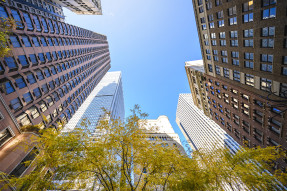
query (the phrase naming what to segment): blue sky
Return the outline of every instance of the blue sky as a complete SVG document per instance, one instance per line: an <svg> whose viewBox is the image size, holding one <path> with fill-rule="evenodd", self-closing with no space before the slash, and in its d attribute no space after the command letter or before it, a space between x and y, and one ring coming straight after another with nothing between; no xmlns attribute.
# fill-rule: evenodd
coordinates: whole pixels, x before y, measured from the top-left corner
<svg viewBox="0 0 287 191"><path fill-rule="evenodd" d="M201 59L201 55L193 9L192 0L179 0L175 1L167 0L102 0L103 15L77 15L64 8L67 23L75 25L106 35L110 46L111 62L112 67L109 71L122 71L123 85L126 111L126 115L134 104L139 104L144 112L148 113L150 119L155 119L160 115L167 115L176 132L184 139L175 121L177 102L179 93L190 93L184 66L185 61Z"/></svg>

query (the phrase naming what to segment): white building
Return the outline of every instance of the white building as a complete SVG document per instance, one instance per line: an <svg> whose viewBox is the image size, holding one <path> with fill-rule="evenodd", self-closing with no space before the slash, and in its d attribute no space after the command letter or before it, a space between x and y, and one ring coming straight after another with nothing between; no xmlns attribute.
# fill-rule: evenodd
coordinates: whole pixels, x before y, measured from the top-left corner
<svg viewBox="0 0 287 191"><path fill-rule="evenodd" d="M58 4L68 9L77 14L94 15L102 15L101 0L51 0Z"/></svg>
<svg viewBox="0 0 287 191"><path fill-rule="evenodd" d="M204 112L196 107L193 102L192 95L190 94L180 94L179 97L176 115L176 121L182 132L193 150L201 150L209 152L216 148L221 148L225 146L234 152L239 149L239 144L230 136L217 124L211 119L204 114Z"/></svg>
<svg viewBox="0 0 287 191"><path fill-rule="evenodd" d="M108 72L102 79L90 94L88 97L74 115L64 127L63 132L67 132L71 131L75 128L82 128L81 123L83 119L87 119L90 123L86 125L88 125L85 129L92 133L95 133L97 124L99 120L104 114L103 108L111 112L111 118L119 118L123 120L125 119L124 101L122 85L121 72Z"/></svg>
<svg viewBox="0 0 287 191"><path fill-rule="evenodd" d="M161 141L164 147L165 146L175 146L179 148L182 153L185 153L184 148L183 148L178 134L176 133L175 132L167 116L163 115L162 115L155 119L149 119L145 120L145 129L147 129L147 135L149 140L152 141Z"/></svg>

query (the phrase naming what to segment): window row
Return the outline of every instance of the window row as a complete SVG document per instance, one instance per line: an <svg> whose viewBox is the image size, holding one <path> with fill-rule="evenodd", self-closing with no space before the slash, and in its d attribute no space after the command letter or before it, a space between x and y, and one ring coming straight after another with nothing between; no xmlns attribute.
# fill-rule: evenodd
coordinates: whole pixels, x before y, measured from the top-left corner
<svg viewBox="0 0 287 191"><path fill-rule="evenodd" d="M40 70L36 70L34 74L30 72L25 73L25 79L24 77L20 75L14 76L14 82L15 80L14 86L12 82L6 79L2 79L2 84L3 84L2 88L7 95L16 91L15 87L18 87L20 89L27 87L27 83L31 84L31 85L36 83L38 81L36 80L41 81L45 79L44 75L48 78L52 74L56 74L56 69L58 72L64 68L65 68L65 64L63 62L62 66L58 65L55 67L56 66L51 66L49 70L49 68L44 68L43 72ZM68 91L75 87L79 84L84 80L98 68L98 66L94 66L91 68L82 69L86 67L81 66L83 67L77 68L77 69L63 75L53 80L52 80L46 84L42 85L41 89L44 94L48 93L50 88L50 90L54 90L56 86L61 86L59 85L63 84L74 77L76 77L74 79L69 82L65 85L64 86L65 93L68 93ZM38 98L42 96L42 94L39 88L37 88L33 90L34 97ZM79 75L78 74L82 71L84 71L85 72ZM31 101L33 100L29 100L29 102Z"/></svg>
<svg viewBox="0 0 287 191"><path fill-rule="evenodd" d="M4 57L4 64L10 69L8 70L13 70L17 69L20 65L23 67L29 67L31 62L32 66L33 65L43 64L47 62L50 62L69 58L92 52L93 52L99 49L100 48L85 48L69 50L55 51L43 53L38 53L38 55L34 54L29 54L28 57L25 55L19 55L16 62L15 57ZM75 59L77 63L75 64L79 64L86 61L94 58L99 55L104 53L104 51L99 51L99 52L92 54L86 55ZM0 67L0 72L4 71L4 67ZM20 64L17 64L17 60L18 62Z"/></svg>
<svg viewBox="0 0 287 191"><path fill-rule="evenodd" d="M22 14L17 10L13 9L10 9L12 17L15 21L18 29L24 29L25 27L24 22L26 25L28 30L32 31L35 30L38 32L42 32L47 33L49 32L53 34L53 33L65 35L74 36L88 37L90 38L94 36L94 32L90 31L74 26L64 23L53 20L24 12L21 12ZM5 18L5 19L9 17L7 13L7 12L3 6L0 6L0 17ZM98 36L103 38L100 34Z"/></svg>
<svg viewBox="0 0 287 191"><path fill-rule="evenodd" d="M21 36L21 39L19 36L15 35L10 35L9 37L9 41L11 45L15 48L21 47L23 46L28 47L32 47L32 44L36 47L44 46L42 47L50 46L61 46L80 45L87 45L105 43L106 45L106 42L102 41L92 40L73 38L50 37L46 37L42 36L38 37L39 36Z"/></svg>

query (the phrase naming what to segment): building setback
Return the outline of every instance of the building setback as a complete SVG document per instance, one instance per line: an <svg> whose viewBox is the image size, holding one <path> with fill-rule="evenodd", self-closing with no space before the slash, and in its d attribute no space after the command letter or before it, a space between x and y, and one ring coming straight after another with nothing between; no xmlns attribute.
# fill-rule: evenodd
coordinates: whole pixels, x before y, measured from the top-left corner
<svg viewBox="0 0 287 191"><path fill-rule="evenodd" d="M33 133L25 133L21 130L23 126L32 125L38 125L42 128L53 127L57 128L57 122L61 121L65 123L69 121L110 68L110 59L109 48L106 36L65 23L62 7L53 1L28 1L18 0L12 1L8 0L0 3L0 17L6 18L11 17L16 21L17 27L9 36L8 44L12 50L10 55L0 59L0 92L1 96L0 113L0 161L1 171L18 176L28 173L30 167L24 165L24 161L36 157L32 154L29 154L31 150L36 148L31 145L31 149L25 152L14 152L13 146L15 146L14 142L21 143L19 142L28 143Z"/></svg>
<svg viewBox="0 0 287 191"><path fill-rule="evenodd" d="M204 113L211 118L239 143L250 147L261 146L261 147L281 145L285 149L287 149L287 111L287 24L286 11L287 1L265 0L217 0L213 1L193 0L194 10L195 14L205 73L195 71L186 64L186 70L194 100L198 99L195 103L199 108L203 109ZM286 170L287 159L275 164L274 169L280 168Z"/></svg>
<svg viewBox="0 0 287 191"><path fill-rule="evenodd" d="M168 117L164 115L160 115L157 119L146 119L144 122L144 128L147 130L146 133L148 140L157 142L161 142L162 146L174 146L178 147L182 154L185 154L185 151L181 143L181 141L178 134L176 133L175 132L169 121Z"/></svg>
<svg viewBox="0 0 287 191"><path fill-rule="evenodd" d="M102 15L101 1L99 0L71 0L67 1L59 0L53 0L53 1L62 6L67 8L77 14L95 15Z"/></svg>
<svg viewBox="0 0 287 191"><path fill-rule="evenodd" d="M83 128L80 123L85 119L89 120L90 123L84 128L92 134L97 133L96 128L99 120L104 117L105 111L101 108L104 108L111 113L111 118L124 120L125 116L124 103L122 84L121 72L108 72L102 79L83 103L75 114L71 119L65 126L63 130L64 132L71 131L75 128Z"/></svg>

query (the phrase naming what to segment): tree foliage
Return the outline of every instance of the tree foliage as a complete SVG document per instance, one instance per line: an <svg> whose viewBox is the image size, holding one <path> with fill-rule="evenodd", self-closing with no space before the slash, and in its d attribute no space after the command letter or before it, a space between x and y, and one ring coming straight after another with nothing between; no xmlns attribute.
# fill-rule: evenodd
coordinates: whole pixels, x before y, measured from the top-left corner
<svg viewBox="0 0 287 191"><path fill-rule="evenodd" d="M227 187L233 190L238 190L246 188L264 190L274 190L278 184L278 180L282 181L286 178L286 174L279 172L272 175L265 170L269 169L268 163L282 157L281 149L274 147L250 149L246 147L233 156L227 149L216 150L212 153L194 152L192 158L186 155L181 153L177 147L163 147L160 141L151 141L147 139L144 120L148 115L143 113L137 105L131 112L132 114L124 121L117 119L109 119L109 114L98 123L97 130L98 133L94 135L82 129L89 123L88 119L83 120L82 127L66 134L51 128L41 131L40 136L35 140L40 153L32 164L36 169L29 174L19 178L6 176L9 178L1 180L20 189L25 190L29 188L32 190L56 190L79 189L84 188L90 190L129 190L133 191L140 190L198 190L202 191L221 190Z"/></svg>
<svg viewBox="0 0 287 191"><path fill-rule="evenodd" d="M7 43L7 41L9 37L8 35L11 33L12 29L15 29L17 24L16 23L13 19L9 17L10 18L0 18L0 57L2 57L6 56L10 54L10 49Z"/></svg>

